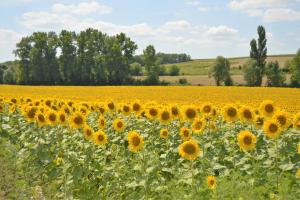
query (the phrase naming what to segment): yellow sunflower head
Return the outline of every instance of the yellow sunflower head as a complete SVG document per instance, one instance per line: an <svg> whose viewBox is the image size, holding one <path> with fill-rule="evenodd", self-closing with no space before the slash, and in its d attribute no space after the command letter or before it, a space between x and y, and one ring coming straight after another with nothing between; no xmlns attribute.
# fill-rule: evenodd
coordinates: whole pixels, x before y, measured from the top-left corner
<svg viewBox="0 0 300 200"><path fill-rule="evenodd" d="M255 115L251 108L243 106L243 108L242 106L239 110L239 116L241 121L246 122L253 122L255 118Z"/></svg>
<svg viewBox="0 0 300 200"><path fill-rule="evenodd" d="M160 123L164 125L169 124L172 119L172 116L170 111L166 108L165 108L159 111L159 119Z"/></svg>
<svg viewBox="0 0 300 200"><path fill-rule="evenodd" d="M200 148L198 144L195 140L190 140L186 141L181 144L180 145L178 149L179 153L179 155L183 158L190 160L195 160L200 154Z"/></svg>
<svg viewBox="0 0 300 200"><path fill-rule="evenodd" d="M169 134L169 131L166 129L164 128L160 130L160 137L164 139L167 139Z"/></svg>
<svg viewBox="0 0 300 200"><path fill-rule="evenodd" d="M173 118L175 118L179 117L180 113L180 108L179 110L178 106L174 105L171 106L171 111Z"/></svg>
<svg viewBox="0 0 300 200"><path fill-rule="evenodd" d="M62 110L57 113L58 115L58 120L61 125L66 125L68 118L67 114L63 111L65 110Z"/></svg>
<svg viewBox="0 0 300 200"><path fill-rule="evenodd" d="M197 134L201 133L205 128L206 121L204 120L206 119L202 119L198 118L194 120L191 126L193 132Z"/></svg>
<svg viewBox="0 0 300 200"><path fill-rule="evenodd" d="M289 113L288 113L284 111L278 111L280 112L276 112L273 116L272 118L279 123L279 124L282 129L286 129L289 128L289 127L291 124L292 123L291 120Z"/></svg>
<svg viewBox="0 0 300 200"><path fill-rule="evenodd" d="M48 110L46 113L46 118L49 125L56 125L58 121L58 116L56 111L52 110Z"/></svg>
<svg viewBox="0 0 300 200"><path fill-rule="evenodd" d="M25 116L27 120L27 121L31 122L34 121L36 112L38 111L38 108L34 106L26 106L25 108L24 106Z"/></svg>
<svg viewBox="0 0 300 200"><path fill-rule="evenodd" d="M210 103L206 103L202 105L201 108L201 112L205 115L210 115L213 109L211 104Z"/></svg>
<svg viewBox="0 0 300 200"><path fill-rule="evenodd" d="M159 112L158 108L157 108L153 106L150 107L146 109L146 117L149 119L156 119L158 116Z"/></svg>
<svg viewBox="0 0 300 200"><path fill-rule="evenodd" d="M83 130L84 136L86 140L91 140L93 138L94 132L92 128L86 124L85 123Z"/></svg>
<svg viewBox="0 0 300 200"><path fill-rule="evenodd" d="M130 131L127 136L127 138L129 146L128 146L130 151L135 153L141 151L143 149L144 143L144 138L136 131Z"/></svg>
<svg viewBox="0 0 300 200"><path fill-rule="evenodd" d="M43 126L47 124L47 121L45 116L44 113L40 112L42 111L37 111L36 115L35 116L37 123L41 126Z"/></svg>
<svg viewBox="0 0 300 200"><path fill-rule="evenodd" d="M193 106L186 106L185 108L184 106L183 113L185 120L192 122L197 116L197 111L195 107Z"/></svg>
<svg viewBox="0 0 300 200"><path fill-rule="evenodd" d="M278 122L274 120L270 119L266 121L265 122L263 126L264 134L265 132L266 136L273 139L278 137L280 135L281 131L282 131Z"/></svg>
<svg viewBox="0 0 300 200"><path fill-rule="evenodd" d="M107 110L111 111L112 112L116 111L117 110L116 105L112 100L109 100L106 102L106 106Z"/></svg>
<svg viewBox="0 0 300 200"><path fill-rule="evenodd" d="M116 130L118 132L122 132L125 128L125 123L122 119L118 118L114 120L113 124L114 130Z"/></svg>
<svg viewBox="0 0 300 200"><path fill-rule="evenodd" d="M240 147L243 151L247 151L254 150L255 148L256 143L257 139L256 136L249 131L241 131L238 135L237 137L238 143Z"/></svg>
<svg viewBox="0 0 300 200"><path fill-rule="evenodd" d="M101 130L98 131L93 134L93 142L98 145L104 145L108 143L108 138L105 132Z"/></svg>
<svg viewBox="0 0 300 200"><path fill-rule="evenodd" d="M106 121L104 117L105 116L100 115L98 119L98 125L100 129L104 129L105 125L106 125Z"/></svg>
<svg viewBox="0 0 300 200"><path fill-rule="evenodd" d="M71 127L76 128L82 128L84 125L86 120L85 119L84 115L82 113L78 112L74 112L70 117L69 119L70 121Z"/></svg>
<svg viewBox="0 0 300 200"><path fill-rule="evenodd" d="M183 141L186 141L191 139L191 136L190 129L186 127L182 127L180 130L180 136Z"/></svg>
<svg viewBox="0 0 300 200"><path fill-rule="evenodd" d="M266 117L271 117L275 112L276 111L275 108L274 102L269 100L266 100L264 101L260 104L259 109L260 113Z"/></svg>
<svg viewBox="0 0 300 200"><path fill-rule="evenodd" d="M135 100L132 104L132 108L133 112L135 112L136 115L138 115L142 112L143 108L142 110L142 105L139 100Z"/></svg>
<svg viewBox="0 0 300 200"><path fill-rule="evenodd" d="M122 111L123 115L127 116L130 115L131 111L131 106L127 104L124 104L122 107Z"/></svg>
<svg viewBox="0 0 300 200"><path fill-rule="evenodd" d="M215 176L207 176L206 178L206 182L209 189L214 189L216 186L216 180Z"/></svg>
<svg viewBox="0 0 300 200"><path fill-rule="evenodd" d="M236 107L232 105L226 105L225 107L224 105L223 111L224 117L227 122L230 122L234 121L238 119L238 111Z"/></svg>

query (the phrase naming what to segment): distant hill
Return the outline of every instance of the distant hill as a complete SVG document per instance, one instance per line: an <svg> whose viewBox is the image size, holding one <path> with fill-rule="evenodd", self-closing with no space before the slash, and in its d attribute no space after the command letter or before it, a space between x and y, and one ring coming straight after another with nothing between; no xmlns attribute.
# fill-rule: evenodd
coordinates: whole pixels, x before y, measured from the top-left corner
<svg viewBox="0 0 300 200"><path fill-rule="evenodd" d="M214 63L216 59L195 59L195 60L173 64L168 64L164 65L167 69L173 65L179 66L180 70L180 74L183 75L208 75L208 72L210 68ZM239 69L239 66L243 66L243 64L245 64L249 58L250 57L237 57L233 58L229 58L229 59L231 63L231 73L234 75L239 75L243 74L242 69ZM272 55L268 56L267 61L268 62L277 60L279 63L280 67L284 67L287 61L291 60L295 55L296 54L284 54L282 55Z"/></svg>

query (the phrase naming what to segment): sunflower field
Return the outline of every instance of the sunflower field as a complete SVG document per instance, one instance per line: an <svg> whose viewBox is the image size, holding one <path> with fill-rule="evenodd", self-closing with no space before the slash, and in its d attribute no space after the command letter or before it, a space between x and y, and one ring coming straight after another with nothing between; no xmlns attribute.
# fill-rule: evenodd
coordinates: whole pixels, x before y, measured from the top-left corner
<svg viewBox="0 0 300 200"><path fill-rule="evenodd" d="M188 100L192 97L176 94L186 102L172 100L125 98L119 99L112 95L112 98L83 98L83 94L79 90L74 98L64 96L42 95L22 95L8 91L0 93L0 139L14 146L16 157L16 167L21 173L22 179L32 191L21 195L17 199L242 199L300 199L300 111L298 98L299 90L291 90L285 94L295 95L294 99L279 96L275 100L272 92L268 93L271 100L257 98L260 94L253 93L253 104L249 98L232 100L224 93L223 103L218 103L212 97L210 101L197 102Z"/></svg>

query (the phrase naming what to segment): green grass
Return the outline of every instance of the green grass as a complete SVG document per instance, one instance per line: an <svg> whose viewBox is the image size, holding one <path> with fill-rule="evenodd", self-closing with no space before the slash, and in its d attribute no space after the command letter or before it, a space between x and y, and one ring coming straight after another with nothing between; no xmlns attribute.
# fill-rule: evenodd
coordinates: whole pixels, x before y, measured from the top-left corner
<svg viewBox="0 0 300 200"><path fill-rule="evenodd" d="M212 59L197 59L192 61L180 63L175 64L176 65L180 68L180 74L183 75L208 75L210 67L215 63L215 59L214 58ZM234 58L229 58L229 59L231 63L231 74L234 75L239 75L244 74L242 70L237 67L242 66L248 61L249 57L236 57ZM287 61L291 60L293 58L294 54L285 54L281 55L272 55L268 56L267 61L267 62L274 61L278 61L280 66L280 67L284 67ZM166 66L167 70L174 64L169 64L164 65Z"/></svg>

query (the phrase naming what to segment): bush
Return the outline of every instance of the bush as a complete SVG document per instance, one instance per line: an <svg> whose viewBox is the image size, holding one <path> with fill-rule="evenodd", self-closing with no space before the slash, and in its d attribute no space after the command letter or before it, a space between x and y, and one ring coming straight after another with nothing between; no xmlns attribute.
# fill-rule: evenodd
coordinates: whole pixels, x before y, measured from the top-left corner
<svg viewBox="0 0 300 200"><path fill-rule="evenodd" d="M178 76L180 72L180 68L178 66L174 65L172 65L169 70L169 75L172 76Z"/></svg>
<svg viewBox="0 0 300 200"><path fill-rule="evenodd" d="M178 80L179 84L184 85L188 85L188 82L186 78L181 78Z"/></svg>

